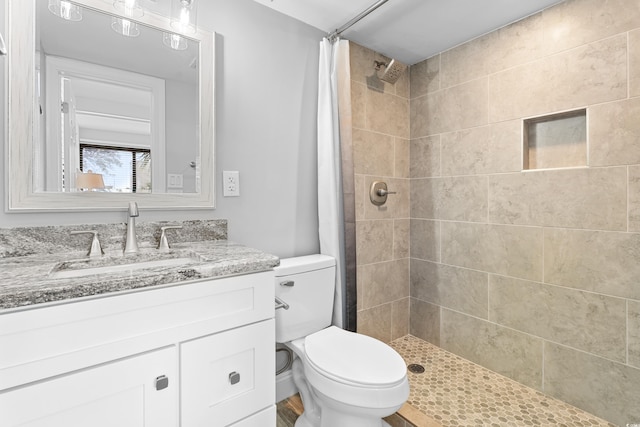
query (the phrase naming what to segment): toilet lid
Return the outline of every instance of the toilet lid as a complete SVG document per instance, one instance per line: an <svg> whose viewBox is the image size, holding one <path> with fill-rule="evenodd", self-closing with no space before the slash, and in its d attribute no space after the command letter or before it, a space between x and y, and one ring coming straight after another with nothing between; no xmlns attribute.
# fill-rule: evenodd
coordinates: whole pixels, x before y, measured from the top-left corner
<svg viewBox="0 0 640 427"><path fill-rule="evenodd" d="M337 327L333 326L306 337L305 342L305 351L308 361L321 373L338 381L373 386L389 386L402 382L406 374L405 362L397 352L383 342L367 336L346 331Z"/></svg>

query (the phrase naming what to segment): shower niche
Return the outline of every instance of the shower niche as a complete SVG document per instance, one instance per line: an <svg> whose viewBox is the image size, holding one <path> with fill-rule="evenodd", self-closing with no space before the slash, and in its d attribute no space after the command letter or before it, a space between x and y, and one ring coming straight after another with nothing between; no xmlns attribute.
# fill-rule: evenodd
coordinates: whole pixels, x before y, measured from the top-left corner
<svg viewBox="0 0 640 427"><path fill-rule="evenodd" d="M587 113L586 109L575 110L527 119L523 120L523 170L549 169L558 168L587 167Z"/></svg>

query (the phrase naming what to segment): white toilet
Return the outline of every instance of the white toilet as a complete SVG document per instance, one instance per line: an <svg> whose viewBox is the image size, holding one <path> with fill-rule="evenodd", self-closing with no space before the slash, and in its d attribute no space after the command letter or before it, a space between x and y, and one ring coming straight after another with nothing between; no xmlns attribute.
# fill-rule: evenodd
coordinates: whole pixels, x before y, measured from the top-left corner
<svg viewBox="0 0 640 427"><path fill-rule="evenodd" d="M324 255L312 255L302 257L282 259L279 267L275 267L275 295L282 308L276 310L276 341L292 349L296 356L292 367L294 380L303 400L304 412L297 420L296 427L378 427L389 425L381 419L392 414L402 406L410 394L405 363L399 354L385 343L370 337L346 331L331 325L335 283L335 259Z"/></svg>

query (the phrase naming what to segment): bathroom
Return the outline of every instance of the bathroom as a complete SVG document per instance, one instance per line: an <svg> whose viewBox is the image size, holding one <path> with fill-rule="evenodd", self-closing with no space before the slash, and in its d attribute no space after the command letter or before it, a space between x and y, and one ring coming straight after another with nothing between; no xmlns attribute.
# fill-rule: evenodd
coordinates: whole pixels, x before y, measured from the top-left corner
<svg viewBox="0 0 640 427"><path fill-rule="evenodd" d="M384 93L367 88L367 78L374 73L373 61L385 58L361 46L351 45L351 84L358 267L358 330L388 343L409 333L620 425L640 419L640 296L637 291L638 217L640 208L638 156L640 80L640 10L636 1L569 0L543 12L414 65L395 85L384 85ZM225 198L219 181L215 210L141 210L139 221L176 221L223 218L229 220L229 239L284 257L318 253L315 151L318 42L326 33L247 0L200 2L199 24L216 33L216 179L223 170L240 170L241 197ZM587 108L590 169L570 168L522 173L521 119ZM124 205L121 211L0 213L0 227L11 227L126 222ZM385 210L378 210L368 202L368 184L372 178L384 178L393 192ZM7 176L4 156L0 166L0 187L4 200ZM6 87L1 86L4 118Z"/></svg>

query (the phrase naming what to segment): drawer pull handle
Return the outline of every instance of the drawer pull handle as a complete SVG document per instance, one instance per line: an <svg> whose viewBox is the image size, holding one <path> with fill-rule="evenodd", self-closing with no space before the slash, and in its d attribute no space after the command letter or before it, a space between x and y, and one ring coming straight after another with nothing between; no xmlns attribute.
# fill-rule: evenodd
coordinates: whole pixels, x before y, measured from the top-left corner
<svg viewBox="0 0 640 427"><path fill-rule="evenodd" d="M281 286L292 287L294 286L295 282L292 280L287 280L289 281L284 281L280 283Z"/></svg>
<svg viewBox="0 0 640 427"><path fill-rule="evenodd" d="M156 390L160 391L168 387L169 379L164 375L160 376L155 379L155 386Z"/></svg>
<svg viewBox="0 0 640 427"><path fill-rule="evenodd" d="M276 301L275 309L283 309L287 310L291 307L288 304L279 298L277 297L275 297L275 303Z"/></svg>
<svg viewBox="0 0 640 427"><path fill-rule="evenodd" d="M229 374L229 381L231 385L234 385L240 382L240 374L234 371Z"/></svg>

